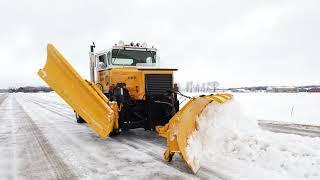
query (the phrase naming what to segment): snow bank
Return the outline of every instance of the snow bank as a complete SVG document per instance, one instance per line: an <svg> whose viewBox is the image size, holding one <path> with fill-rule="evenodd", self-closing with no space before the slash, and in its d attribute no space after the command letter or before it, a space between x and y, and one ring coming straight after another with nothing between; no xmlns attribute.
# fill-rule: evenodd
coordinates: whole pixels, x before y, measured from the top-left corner
<svg viewBox="0 0 320 180"><path fill-rule="evenodd" d="M212 102L204 111L197 121L198 131L194 132L188 141L187 153L190 161L196 162L202 166L209 165L214 171L229 175L228 179L232 178L237 179L266 179L270 178L275 179L300 179L304 178L309 179L320 179L320 138L315 138L303 137L295 135L278 134L260 130L255 119L245 116L238 102L232 100L220 105Z"/></svg>

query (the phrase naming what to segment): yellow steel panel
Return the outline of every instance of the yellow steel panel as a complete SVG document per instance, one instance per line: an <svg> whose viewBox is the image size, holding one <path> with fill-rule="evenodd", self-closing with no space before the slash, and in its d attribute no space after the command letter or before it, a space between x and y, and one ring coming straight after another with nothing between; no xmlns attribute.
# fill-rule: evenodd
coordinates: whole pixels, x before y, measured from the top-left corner
<svg viewBox="0 0 320 180"><path fill-rule="evenodd" d="M44 68L39 70L38 74L46 83L80 115L101 137L107 137L113 129L114 124L117 119L117 111L115 111L110 107L108 103L111 103L101 92L97 86L83 79L75 70L66 60L55 48L52 44L48 44L47 49L47 60Z"/></svg>
<svg viewBox="0 0 320 180"><path fill-rule="evenodd" d="M109 78L109 85L116 85L116 84L121 82L126 84L126 87L129 91L130 96L135 100L145 100L145 75L148 74L173 74L173 70L162 70L160 71L156 69L154 70L138 70L137 67L123 67L119 68L113 68L105 71ZM101 75L99 74L99 83L101 84L105 84L104 79L100 77L101 76L105 76L105 75ZM104 89L108 90L109 86L104 86ZM172 86L173 88L173 83Z"/></svg>
<svg viewBox="0 0 320 180"><path fill-rule="evenodd" d="M174 153L176 152L180 153L181 156L186 162L192 171L195 173L198 171L197 166L192 162L188 161L188 157L186 152L186 148L188 145L187 141L190 136L196 129L196 122L197 118L202 112L207 105L213 101L214 101L220 104L223 103L229 99L232 98L232 94L217 94L215 95L210 95L191 99L180 111L175 114L166 125L161 127L157 126L157 130L160 136L167 138L167 142L168 148L164 154L164 159L171 160Z"/></svg>
<svg viewBox="0 0 320 180"><path fill-rule="evenodd" d="M188 158L186 153L187 141L189 136L195 131L196 127L196 120L199 115L203 110L211 101L210 99L202 97L200 97L193 100L192 101L180 115L179 117L179 121L180 122L176 123L177 133L176 132L177 139L177 143L179 147L180 152L183 158L188 164L191 169L194 173L198 170L193 164L193 163L188 161Z"/></svg>
<svg viewBox="0 0 320 180"><path fill-rule="evenodd" d="M141 100L143 99L145 94L144 89L144 85L142 81L142 80L144 77L142 76L142 72L138 70L138 69L134 67L129 67L131 68L112 68L109 72L110 85L115 85L118 83L125 83L131 97L136 100Z"/></svg>

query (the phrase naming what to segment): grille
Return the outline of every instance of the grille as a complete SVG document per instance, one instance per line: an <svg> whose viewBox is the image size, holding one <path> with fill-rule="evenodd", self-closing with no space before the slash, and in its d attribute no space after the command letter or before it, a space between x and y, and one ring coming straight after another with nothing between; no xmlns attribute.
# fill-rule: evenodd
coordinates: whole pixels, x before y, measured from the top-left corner
<svg viewBox="0 0 320 180"><path fill-rule="evenodd" d="M147 74L145 75L146 89L146 94L150 96L157 95L161 95L166 93L167 91L172 89L172 74Z"/></svg>

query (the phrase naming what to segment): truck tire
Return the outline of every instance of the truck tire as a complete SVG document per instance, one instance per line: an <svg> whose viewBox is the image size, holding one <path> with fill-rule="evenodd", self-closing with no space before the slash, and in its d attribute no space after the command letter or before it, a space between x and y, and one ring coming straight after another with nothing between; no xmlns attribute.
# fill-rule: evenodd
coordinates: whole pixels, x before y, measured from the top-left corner
<svg viewBox="0 0 320 180"><path fill-rule="evenodd" d="M76 114L75 112L76 116L77 123L85 123L84 119L77 113Z"/></svg>
<svg viewBox="0 0 320 180"><path fill-rule="evenodd" d="M113 130L110 134L109 136L112 137L118 136L120 134L121 130L119 129L113 129Z"/></svg>

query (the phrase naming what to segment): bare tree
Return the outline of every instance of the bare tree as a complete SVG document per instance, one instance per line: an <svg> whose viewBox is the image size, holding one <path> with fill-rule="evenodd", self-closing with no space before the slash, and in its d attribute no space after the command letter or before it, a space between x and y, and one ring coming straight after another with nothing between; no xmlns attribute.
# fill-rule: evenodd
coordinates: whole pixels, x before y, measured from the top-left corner
<svg viewBox="0 0 320 180"><path fill-rule="evenodd" d="M217 87L220 85L219 82L215 81L213 81L212 84L214 92L216 92Z"/></svg>
<svg viewBox="0 0 320 180"><path fill-rule="evenodd" d="M192 92L193 88L193 82L192 81L188 81L186 85L186 91L188 92Z"/></svg>
<svg viewBox="0 0 320 180"><path fill-rule="evenodd" d="M192 81L188 81L186 84L185 88L183 89L187 92L204 92L213 91L215 92L218 87L219 86L220 86L219 82L215 81L207 82L198 82L196 83Z"/></svg>
<svg viewBox="0 0 320 180"><path fill-rule="evenodd" d="M199 91L203 92L207 92L207 87L205 82L203 82L201 86L201 90Z"/></svg>

